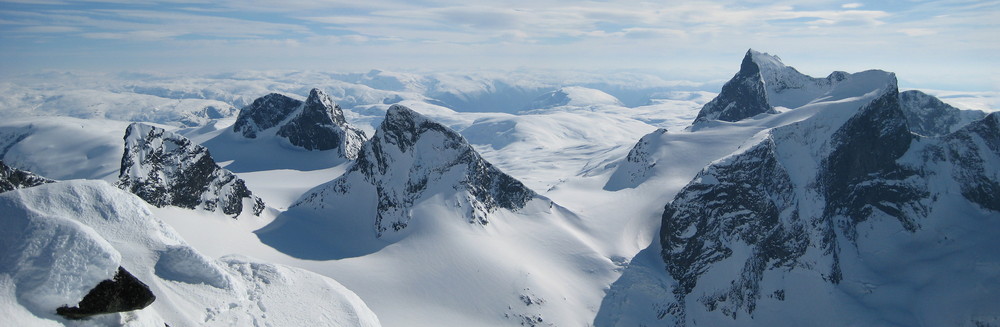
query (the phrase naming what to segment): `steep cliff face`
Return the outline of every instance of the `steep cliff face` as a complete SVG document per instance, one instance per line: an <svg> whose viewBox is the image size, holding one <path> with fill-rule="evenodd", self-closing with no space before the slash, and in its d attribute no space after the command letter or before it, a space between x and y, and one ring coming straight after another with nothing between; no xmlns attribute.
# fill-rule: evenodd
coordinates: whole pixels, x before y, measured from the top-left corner
<svg viewBox="0 0 1000 327"><path fill-rule="evenodd" d="M233 127L233 131L247 138L257 138L262 135L272 133L280 138L286 139L291 145L308 150L322 151L327 150L337 150L343 158L355 159L361 145L366 138L363 131L349 125L345 119L341 109L325 92L313 88L304 102L278 94L271 94L257 99L250 105L242 109Z"/></svg>
<svg viewBox="0 0 1000 327"><path fill-rule="evenodd" d="M157 127L135 123L129 126L125 135L126 144L117 186L135 194L155 206L161 207L169 205L192 209L196 208L211 211L219 210L228 215L238 216L242 213L246 204L254 215L260 215L264 208L264 202L247 188L244 181L231 172L218 166L210 154L207 148L193 143L184 137Z"/></svg>

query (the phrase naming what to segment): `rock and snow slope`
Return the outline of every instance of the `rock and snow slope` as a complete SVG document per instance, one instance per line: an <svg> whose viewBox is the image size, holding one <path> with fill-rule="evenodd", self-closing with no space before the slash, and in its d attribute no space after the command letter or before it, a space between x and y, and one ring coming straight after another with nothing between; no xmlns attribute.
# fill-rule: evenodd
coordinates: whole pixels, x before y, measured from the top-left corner
<svg viewBox="0 0 1000 327"><path fill-rule="evenodd" d="M996 323L1000 307L988 299L1000 294L996 288L980 289L1000 276L992 267L1000 263L1000 256L972 249L997 247L994 235L1000 232L997 185L1000 160L1000 129L996 113L941 137L922 137L910 131L893 74L872 71L844 76L831 91L801 107L756 120L702 125L701 130L737 130L743 125L774 126L754 135L728 156L712 162L687 184L665 208L657 241L640 253L608 293L595 324L604 326L669 325L877 325L976 325ZM635 148L642 170L622 177L634 177L662 170L663 155L678 147L666 132ZM947 108L937 107L929 116L949 115Z"/></svg>
<svg viewBox="0 0 1000 327"><path fill-rule="evenodd" d="M127 129L125 135L125 150L122 157L119 178L115 185L137 195L152 205L160 207L169 205L192 209L196 208L211 211L217 210L234 217L239 216L246 209L254 215L259 216L265 207L264 202L247 188L244 181L229 171L218 166L206 147L193 143L187 138L160 128L134 122Z"/></svg>
<svg viewBox="0 0 1000 327"><path fill-rule="evenodd" d="M192 248L168 226L158 219L141 199L101 181L71 181L48 184L0 194L0 212L4 213L0 230L0 309L6 323L23 326L74 325L188 326L275 325L378 326L378 319L356 295L333 280L300 269L260 262L239 256L211 259ZM55 314L56 308L65 305L74 306L92 288L115 275L119 267L124 267L152 290L156 297L152 305L142 310L100 315L80 322L71 322Z"/></svg>

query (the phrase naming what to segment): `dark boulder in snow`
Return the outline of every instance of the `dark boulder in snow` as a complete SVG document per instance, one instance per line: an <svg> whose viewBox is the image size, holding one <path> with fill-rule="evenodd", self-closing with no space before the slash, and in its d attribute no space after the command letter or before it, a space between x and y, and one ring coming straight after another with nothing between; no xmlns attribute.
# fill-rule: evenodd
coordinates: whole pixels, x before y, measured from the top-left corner
<svg viewBox="0 0 1000 327"><path fill-rule="evenodd" d="M16 189L30 187L53 182L52 180L42 177L27 171L21 170L8 166L2 161L0 161L0 192L4 192Z"/></svg>
<svg viewBox="0 0 1000 327"><path fill-rule="evenodd" d="M113 313L143 309L153 303L156 298L149 287L122 267L119 267L115 276L110 280L104 280L95 287L74 307L64 306L56 309L56 313L69 319L81 319L100 314Z"/></svg>
<svg viewBox="0 0 1000 327"><path fill-rule="evenodd" d="M244 181L231 172L218 166L210 154L207 148L193 143L185 137L156 127L135 123L128 127L125 137L126 144L118 180L116 184L119 188L132 192L153 205L160 207L169 205L192 209L197 208L212 211L220 209L224 214L237 216L244 211L244 200L249 200L254 215L258 215L264 210L264 203L247 188Z"/></svg>
<svg viewBox="0 0 1000 327"><path fill-rule="evenodd" d="M337 149L343 158L354 159L366 137L362 131L349 125L344 117L342 109L325 93L318 89L312 89L308 97L304 102L278 94L270 94L256 100L250 105L242 109L232 130L248 138L257 138L264 133L268 132L285 139L292 145L308 150L330 150Z"/></svg>

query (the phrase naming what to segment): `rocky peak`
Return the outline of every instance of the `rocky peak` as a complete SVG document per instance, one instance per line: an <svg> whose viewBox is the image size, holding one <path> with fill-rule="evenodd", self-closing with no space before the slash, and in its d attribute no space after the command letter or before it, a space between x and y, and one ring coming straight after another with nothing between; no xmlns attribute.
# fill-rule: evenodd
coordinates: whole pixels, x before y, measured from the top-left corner
<svg viewBox="0 0 1000 327"><path fill-rule="evenodd" d="M851 79L852 74L839 71L833 72L825 78L815 78L802 74L792 67L785 65L779 57L749 49L744 56L740 70L732 79L725 84L717 97L705 105L699 113L696 121L716 120L733 122L749 118L762 113L775 113L774 107L796 108L806 104L832 90L839 84Z"/></svg>
<svg viewBox="0 0 1000 327"><path fill-rule="evenodd" d="M293 113L291 118L284 122L275 135L286 138L293 145L309 150L326 150L337 149L344 158L355 159L362 143L366 137L362 131L351 126L347 123L342 110L327 94L318 89L312 89L308 98L297 113Z"/></svg>
<svg viewBox="0 0 1000 327"><path fill-rule="evenodd" d="M482 158L460 134L404 106L394 104L387 112L385 118L373 137L364 143L355 164L345 175L330 183L326 190L311 195L297 205L324 200L324 196L343 197L358 183L371 184L378 204L375 215L376 235L380 237L387 231L400 231L407 226L411 218L409 209L424 196L425 191L455 190L462 194L462 207L468 208L468 219L470 223L487 224L491 213L499 209L518 210L537 195L519 181L504 173Z"/></svg>
<svg viewBox="0 0 1000 327"><path fill-rule="evenodd" d="M775 113L768 101L764 81L761 75L761 69L754 57L755 51L749 50L742 61L740 71L723 86L721 91L717 97L704 105L696 118L696 121L716 120L733 122L748 118L763 113Z"/></svg>
<svg viewBox="0 0 1000 327"><path fill-rule="evenodd" d="M54 182L54 181L37 175L27 171L21 170L8 166L2 161L0 161L0 193L17 189L35 186L48 183Z"/></svg>
<svg viewBox="0 0 1000 327"><path fill-rule="evenodd" d="M192 209L197 208L210 211L220 210L227 215L237 216L244 211L244 199L251 202L253 215L259 215L264 209L264 202L249 191L244 181L231 172L218 166L210 154L207 148L193 143L184 137L157 127L137 123L133 123L127 128L125 136L125 147L117 186L138 196L154 206L161 207L169 205Z"/></svg>
<svg viewBox="0 0 1000 327"><path fill-rule="evenodd" d="M935 97L917 90L912 90L899 93L899 100L908 124L911 131L924 136L941 136L955 131L973 121L978 120L986 116L985 112L973 110L961 110L945 103Z"/></svg>
<svg viewBox="0 0 1000 327"><path fill-rule="evenodd" d="M254 100L254 102L240 110L236 121L233 126L233 131L239 133L245 137L250 138L256 138L259 132L272 128L276 126L283 121L297 108L301 105L301 101L276 93L272 93Z"/></svg>
<svg viewBox="0 0 1000 327"><path fill-rule="evenodd" d="M278 94L270 94L256 100L250 105L242 109L232 130L248 138L257 138L259 134L277 128L274 135L287 140L291 145L310 150L320 151L337 149L344 158L355 159L361 144L366 138L362 131L349 125L344 116L342 109L322 90L313 88L304 102Z"/></svg>

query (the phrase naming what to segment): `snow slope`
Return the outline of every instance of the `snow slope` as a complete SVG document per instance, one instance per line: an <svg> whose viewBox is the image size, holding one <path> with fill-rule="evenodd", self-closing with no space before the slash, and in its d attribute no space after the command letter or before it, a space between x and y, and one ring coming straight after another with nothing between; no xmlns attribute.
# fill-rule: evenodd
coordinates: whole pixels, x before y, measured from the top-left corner
<svg viewBox="0 0 1000 327"><path fill-rule="evenodd" d="M65 117L24 117L0 121L0 158L10 166L32 172L53 179L101 179L110 181L116 179L124 149L123 134L130 123L117 121L99 120L88 120Z"/></svg>
<svg viewBox="0 0 1000 327"><path fill-rule="evenodd" d="M141 200L102 181L71 181L43 185L0 194L1 229L0 293L5 295L0 307L6 321L26 325L130 325L134 326L193 325L254 325L263 323L280 325L380 326L377 318L356 295L335 281L301 269L266 263L239 256L211 259L192 248L170 227L157 218ZM97 283L112 276L119 266L124 267L150 287L157 298L151 306L137 311L102 315L83 321L68 321L54 314L56 307L66 304L73 306Z"/></svg>

